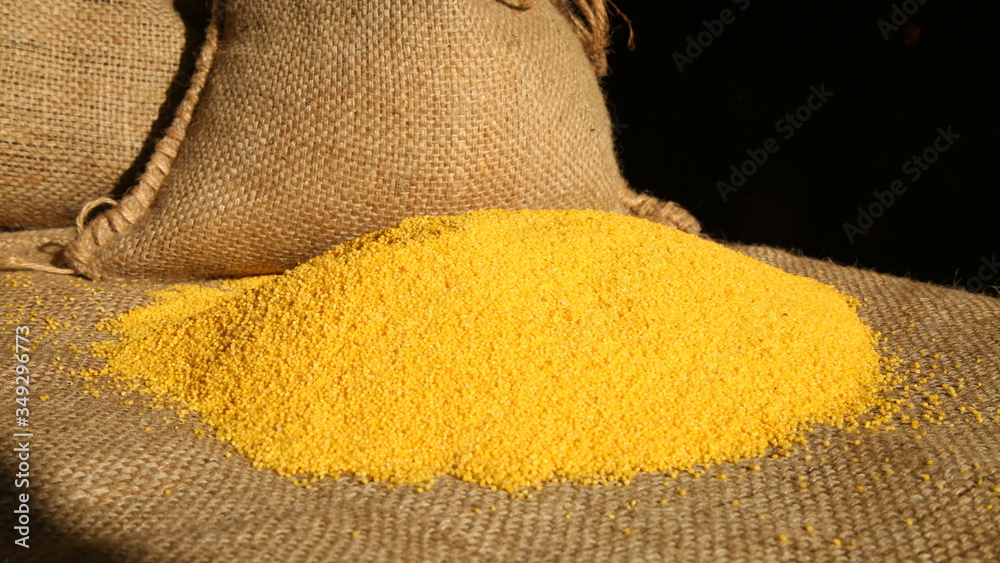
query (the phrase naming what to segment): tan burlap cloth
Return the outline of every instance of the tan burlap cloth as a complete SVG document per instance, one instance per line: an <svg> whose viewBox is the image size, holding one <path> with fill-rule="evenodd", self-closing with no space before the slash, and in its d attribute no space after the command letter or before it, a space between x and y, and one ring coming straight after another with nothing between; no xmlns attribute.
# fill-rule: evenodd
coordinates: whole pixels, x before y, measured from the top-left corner
<svg viewBox="0 0 1000 563"><path fill-rule="evenodd" d="M139 397L121 397L105 390L99 399L81 392L81 379L68 372L101 364L71 349L103 337L92 328L98 319L146 302L145 291L157 285L125 286L41 273L0 274L0 304L4 311L1 397L8 428L14 428L13 326L30 325L35 340L29 363L35 375L30 391L30 550L12 547L13 493L15 463L11 433L1 448L3 551L15 561L386 561L684 560L789 561L822 560L865 561L996 561L1000 556L1000 425L993 417L1000 402L1000 300L815 260L764 247L738 247L743 252L791 272L814 277L868 301L861 313L881 332L897 331L890 342L904 360L950 367L925 387L939 396L950 426L925 424L878 433L819 428L793 453L710 468L705 476L642 474L629 485L608 487L547 484L529 498L517 498L445 477L427 492L362 482L350 477L321 480L310 490L266 470L256 470L225 443L196 435L197 420L178 421L172 412L141 407ZM0 248L42 261L73 233L43 230L32 234L0 234ZM914 406L903 411L918 419L923 410L918 391ZM954 386L957 398L943 390L943 382ZM718 283L734 283L721 274Z"/></svg>
<svg viewBox="0 0 1000 563"><path fill-rule="evenodd" d="M204 25L204 7L184 6L184 17L171 0L125 0L103 1L57 0L4 0L0 5L0 121L0 227L33 227L71 225L85 202L131 185L142 171L156 139L171 122L174 101L184 94L187 61L185 49L192 54ZM186 28L184 18L202 19Z"/></svg>
<svg viewBox="0 0 1000 563"><path fill-rule="evenodd" d="M618 167L611 122L597 76L603 71L608 17L603 0L575 0L573 10L565 0L457 0L386 2L369 1L240 0L217 3L190 89L141 178L117 207L95 217L66 253L71 268L93 279L177 280L282 272L340 242L390 226L411 215L450 214L484 208L656 210L664 221L695 233L699 223L679 206L631 193Z"/></svg>

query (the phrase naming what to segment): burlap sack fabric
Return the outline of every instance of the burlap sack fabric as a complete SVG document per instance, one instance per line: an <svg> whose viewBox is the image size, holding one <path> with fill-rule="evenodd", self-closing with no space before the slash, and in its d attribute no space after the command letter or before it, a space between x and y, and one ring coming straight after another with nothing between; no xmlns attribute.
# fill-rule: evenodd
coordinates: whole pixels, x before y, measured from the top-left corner
<svg viewBox="0 0 1000 563"><path fill-rule="evenodd" d="M70 225L85 202L132 185L152 147L152 141L171 122L174 94L184 94L185 44L196 45L197 25L189 30L172 0L122 0L111 2L87 2L75 0L6 0L0 4L0 147L0 227L38 227Z"/></svg>
<svg viewBox="0 0 1000 563"><path fill-rule="evenodd" d="M1000 554L1000 440L1000 423L992 418L1000 404L1000 303L996 299L801 257L767 247L737 247L740 251L786 270L819 279L868 302L861 312L878 331L891 332L889 343L905 361L948 366L925 390L940 396L950 426L922 424L915 430L897 418L899 429L876 434L819 427L795 453L712 467L703 477L642 474L627 487L548 484L524 499L443 477L426 493L345 478L322 480L311 490L256 468L224 443L196 435L197 421L178 422L169 411L153 410L106 390L99 399L81 392L81 379L68 372L100 364L71 348L105 337L92 329L98 319L148 301L143 292L163 285L122 285L40 273L0 274L0 305L5 308L2 338L11 346L14 326L27 323L36 337L30 363L36 375L31 388L31 551L11 547L11 526L3 526L3 552L16 561L460 561L608 560L797 561L997 561ZM0 248L43 261L73 234L65 230L0 234ZM2 514L12 514L14 460L10 444L2 450ZM922 421L919 394L902 412ZM2 397L13 398L13 377L3 377ZM4 374L11 374L12 359L8 353L0 360ZM953 398L939 386L945 382L958 390ZM976 408L984 422L978 423L968 408Z"/></svg>
<svg viewBox="0 0 1000 563"><path fill-rule="evenodd" d="M603 2L462 0L412 1L389 4L367 0L344 2L239 0L219 4L189 93L141 179L119 206L94 219L65 253L74 269L93 279L185 279L281 272L345 240L386 227L412 215L456 213L481 208L590 208L621 212L657 209L663 221L697 232L697 221L679 207L630 192L618 169L610 121L597 75L604 68L603 53L607 25Z"/></svg>

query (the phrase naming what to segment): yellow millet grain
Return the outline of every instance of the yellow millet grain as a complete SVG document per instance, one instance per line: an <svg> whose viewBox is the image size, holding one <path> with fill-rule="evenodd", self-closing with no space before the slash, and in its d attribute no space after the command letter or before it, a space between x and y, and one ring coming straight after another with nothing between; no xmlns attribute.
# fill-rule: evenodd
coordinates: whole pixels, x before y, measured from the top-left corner
<svg viewBox="0 0 1000 563"><path fill-rule="evenodd" d="M857 301L818 281L789 274L711 242L644 220L595 211L487 211L448 217L418 217L339 246L285 274L226 282L220 287L177 286L157 293L153 304L118 317L110 326L120 338L94 347L107 361L102 373L139 383L195 412L259 467L273 468L281 474L354 475L397 483L422 484L444 474L510 491L560 477L583 482L621 481L641 471L662 471L761 456L769 446L787 447L805 424L839 424L877 404L881 383L876 335L856 316Z"/></svg>

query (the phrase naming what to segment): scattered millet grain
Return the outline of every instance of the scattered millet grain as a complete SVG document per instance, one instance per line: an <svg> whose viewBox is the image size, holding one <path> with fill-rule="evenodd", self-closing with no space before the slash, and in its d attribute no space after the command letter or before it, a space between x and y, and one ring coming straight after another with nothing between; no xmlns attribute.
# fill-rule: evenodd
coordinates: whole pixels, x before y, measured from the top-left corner
<svg viewBox="0 0 1000 563"><path fill-rule="evenodd" d="M182 403L260 467L272 468L283 474L337 475L346 472L373 479L418 485L445 474L510 491L560 477L583 482L621 480L642 471L665 471L758 456L771 446L787 447L805 424L839 424L875 405L882 382L876 336L855 314L856 300L812 279L791 275L714 243L644 220L593 211L489 211L450 217L418 217L347 243L282 275L230 281L217 288L179 286L157 293L153 305L126 313L110 324L120 339L98 345L95 352L108 360L102 373L145 384L158 394Z"/></svg>

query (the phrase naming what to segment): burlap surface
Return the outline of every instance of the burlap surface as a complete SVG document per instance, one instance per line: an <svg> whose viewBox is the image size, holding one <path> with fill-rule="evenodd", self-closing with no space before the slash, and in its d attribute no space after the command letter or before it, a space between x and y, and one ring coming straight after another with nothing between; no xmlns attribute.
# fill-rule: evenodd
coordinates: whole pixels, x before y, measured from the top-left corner
<svg viewBox="0 0 1000 563"><path fill-rule="evenodd" d="M563 0L506 3L495 0L408 1L389 5L368 0L329 2L286 0L239 0L219 4L188 97L138 184L119 206L96 218L66 252L73 269L95 279L185 279L281 272L338 243L388 226L412 215L457 213L482 208L589 208L624 212L637 206L618 168L609 116L591 57L577 30L581 23ZM697 222L677 207L682 227L697 230Z"/></svg>
<svg viewBox="0 0 1000 563"><path fill-rule="evenodd" d="M445 477L426 493L343 478L321 480L310 490L265 470L258 470L224 443L196 435L197 421L178 422L169 411L153 410L105 390L99 399L81 392L81 379L68 372L101 364L68 348L102 338L92 327L99 318L145 302L144 292L159 285L118 285L40 273L0 274L4 346L11 349L15 325L28 324L36 340L30 363L36 375L31 388L31 551L11 547L13 446L9 436L1 452L3 552L16 561L212 561L433 560L486 561L573 560L904 561L909 560L996 561L1000 553L1000 453L1000 423L992 418L1000 404L1000 302L994 299L807 258L766 247L738 247L743 252L791 272L812 276L868 301L862 313L879 331L898 331L889 341L902 359L950 367L931 383L953 427L924 424L876 434L817 427L805 446L785 457L769 457L710 468L703 477L642 474L627 486L603 487L548 483L529 498L517 498ZM0 247L43 262L54 248L48 241L67 242L71 231L0 234ZM2 392L9 428L14 421L11 354L2 358ZM960 407L977 408L985 422L980 423ZM939 385L955 385L958 397L950 397ZM918 404L903 411L917 417L923 410ZM60 332L45 335L51 322ZM733 283L721 273L718 283Z"/></svg>
<svg viewBox="0 0 1000 563"><path fill-rule="evenodd" d="M172 0L117 0L113 2L67 0L8 0L0 3L0 162L0 226L32 227L70 225L85 202L133 184L153 146L153 141L169 125L173 111L172 101L184 92L185 46L194 48L205 21L187 28ZM198 6L184 12L197 21Z"/></svg>

